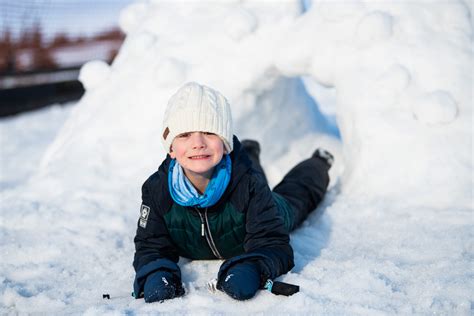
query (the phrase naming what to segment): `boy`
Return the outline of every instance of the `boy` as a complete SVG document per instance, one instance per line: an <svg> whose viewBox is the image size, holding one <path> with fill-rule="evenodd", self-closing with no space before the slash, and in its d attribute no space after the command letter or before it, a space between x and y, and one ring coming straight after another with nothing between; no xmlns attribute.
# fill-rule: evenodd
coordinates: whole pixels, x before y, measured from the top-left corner
<svg viewBox="0 0 474 316"><path fill-rule="evenodd" d="M233 133L231 113L228 102L222 94L208 87L195 83L187 83L170 98L164 117L162 142L168 155L159 168L142 186L142 204L135 240L136 251L133 264L135 269L134 293L136 298L143 297L146 302L160 301L184 295L178 263L179 256L195 259L225 259L218 273L217 288L235 299L243 300L252 298L268 279L273 279L288 272L294 266L292 249L289 243L289 232L296 228L319 203L323 198L329 182L328 171L334 158L327 152L318 148L313 156L294 167L271 192L259 162L260 149L257 142L248 140L241 143Z"/></svg>

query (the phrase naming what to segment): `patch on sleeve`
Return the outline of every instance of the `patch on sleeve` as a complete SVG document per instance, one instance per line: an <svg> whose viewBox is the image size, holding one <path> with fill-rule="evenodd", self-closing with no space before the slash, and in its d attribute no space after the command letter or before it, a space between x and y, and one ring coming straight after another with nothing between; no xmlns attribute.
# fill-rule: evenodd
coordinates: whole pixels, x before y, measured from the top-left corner
<svg viewBox="0 0 474 316"><path fill-rule="evenodd" d="M149 215L150 211L150 207L143 204L141 206L139 223L140 227L145 228L146 228Z"/></svg>

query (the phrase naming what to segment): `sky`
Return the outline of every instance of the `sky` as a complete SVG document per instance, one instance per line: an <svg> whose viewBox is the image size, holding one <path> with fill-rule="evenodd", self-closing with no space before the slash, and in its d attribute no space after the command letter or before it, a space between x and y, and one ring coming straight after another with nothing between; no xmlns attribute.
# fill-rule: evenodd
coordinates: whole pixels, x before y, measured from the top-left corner
<svg viewBox="0 0 474 316"><path fill-rule="evenodd" d="M72 35L90 35L113 27L117 27L120 11L134 0L100 0L96 1L90 0L24 0L20 1L8 0L0 0L0 30L4 30L7 26L16 34L23 29L29 29L38 19L48 37L60 32L66 32Z"/></svg>

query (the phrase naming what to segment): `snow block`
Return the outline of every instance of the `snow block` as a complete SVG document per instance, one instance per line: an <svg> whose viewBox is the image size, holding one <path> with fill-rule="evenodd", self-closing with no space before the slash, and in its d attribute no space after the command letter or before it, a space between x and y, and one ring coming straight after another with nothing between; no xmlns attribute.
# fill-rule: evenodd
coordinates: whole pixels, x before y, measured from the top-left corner
<svg viewBox="0 0 474 316"><path fill-rule="evenodd" d="M110 66L106 62L98 60L94 60L86 63L81 68L79 76L79 80L83 85L86 91L93 89L97 87L109 77L110 73Z"/></svg>
<svg viewBox="0 0 474 316"><path fill-rule="evenodd" d="M417 120L424 124L431 125L444 124L451 123L457 117L458 111L457 103L449 92L442 90L437 90L433 92L425 94L419 98L418 98L416 103L412 105L413 114Z"/></svg>
<svg viewBox="0 0 474 316"><path fill-rule="evenodd" d="M364 16L358 24L356 33L358 39L362 42L367 43L379 41L387 39L392 36L393 20L392 16L386 13L378 11L374 11Z"/></svg>

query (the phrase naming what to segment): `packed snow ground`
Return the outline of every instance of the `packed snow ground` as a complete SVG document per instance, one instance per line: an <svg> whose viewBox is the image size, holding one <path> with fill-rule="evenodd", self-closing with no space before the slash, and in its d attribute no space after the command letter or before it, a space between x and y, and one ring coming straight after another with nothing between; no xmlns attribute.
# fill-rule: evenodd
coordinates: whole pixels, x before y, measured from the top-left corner
<svg viewBox="0 0 474 316"><path fill-rule="evenodd" d="M69 110L43 112L0 121L2 152L0 246L0 313L90 314L243 314L445 314L468 315L472 313L474 282L472 276L473 267L472 66L472 4L461 1L441 2L410 1L406 2L361 1L343 2L314 1L304 13L298 1L264 3L252 2L179 3L152 1L133 4L122 13L120 23L128 37L112 67L100 62L87 63L80 74L87 91L81 102ZM262 290L253 300L238 303L222 293L210 294L204 284L216 275L221 261L180 261L187 294L181 298L151 305L131 298L133 239L139 208L141 183L155 170L165 155L159 140L163 112L168 98L182 83L192 80L213 86L225 94L232 104L237 136L260 140L263 149L262 160L272 186L296 163L309 156L316 147L326 147L336 155L336 164L332 169L330 191L322 206L291 236L297 266L280 280L300 285L301 292L290 297L278 297ZM112 300L102 300L102 293L109 293Z"/></svg>

